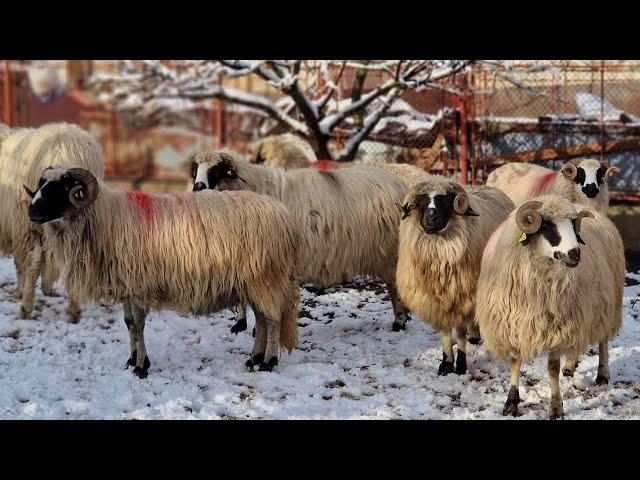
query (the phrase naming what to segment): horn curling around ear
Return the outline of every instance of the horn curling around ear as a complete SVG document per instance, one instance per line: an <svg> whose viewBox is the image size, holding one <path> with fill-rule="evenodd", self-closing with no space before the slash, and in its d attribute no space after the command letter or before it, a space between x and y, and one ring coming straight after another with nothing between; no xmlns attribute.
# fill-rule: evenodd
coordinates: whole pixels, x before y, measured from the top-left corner
<svg viewBox="0 0 640 480"><path fill-rule="evenodd" d="M461 215L465 215L470 208L468 198L466 193L458 193L454 199L453 208L456 214Z"/></svg>
<svg viewBox="0 0 640 480"><path fill-rule="evenodd" d="M581 210L578 214L575 221L575 230L577 235L580 232L581 228L581 223L583 218L595 218L594 214L590 211L586 210Z"/></svg>
<svg viewBox="0 0 640 480"><path fill-rule="evenodd" d="M29 197L33 199L35 196L35 192L31 191L26 185L23 185L23 188Z"/></svg>
<svg viewBox="0 0 640 480"><path fill-rule="evenodd" d="M614 174L620 171L619 167L612 166L606 169L604 177L605 182L609 183L613 178Z"/></svg>
<svg viewBox="0 0 640 480"><path fill-rule="evenodd" d="M539 210L543 203L539 201L529 201L519 207L516 213L516 223L521 232L528 234L532 234L538 231L542 223L542 218L538 210Z"/></svg>
<svg viewBox="0 0 640 480"><path fill-rule="evenodd" d="M99 191L99 186L96 178L90 171L80 168L72 168L67 170L67 174L74 180L78 181L80 184L73 187L69 193L69 201L77 208L85 208L91 205L97 198Z"/></svg>
<svg viewBox="0 0 640 480"><path fill-rule="evenodd" d="M415 201L415 197L410 193L405 196L402 205L398 205L398 209L399 208L402 215L401 220L406 219L410 215L412 210L416 208Z"/></svg>
<svg viewBox="0 0 640 480"><path fill-rule="evenodd" d="M568 180L574 180L577 174L577 166L572 163L567 163L562 166L561 171L564 177Z"/></svg>

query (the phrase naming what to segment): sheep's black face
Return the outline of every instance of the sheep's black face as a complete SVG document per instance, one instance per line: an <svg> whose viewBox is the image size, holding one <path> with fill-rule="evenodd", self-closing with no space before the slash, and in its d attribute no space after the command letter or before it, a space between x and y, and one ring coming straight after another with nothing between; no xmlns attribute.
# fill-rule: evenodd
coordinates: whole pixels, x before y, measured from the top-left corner
<svg viewBox="0 0 640 480"><path fill-rule="evenodd" d="M233 180L237 178L237 174L233 166L228 162L224 160L214 165L212 165L205 163L200 163L196 171L193 191L199 191L207 189L215 189L222 182Z"/></svg>
<svg viewBox="0 0 640 480"><path fill-rule="evenodd" d="M44 172L39 181L38 188L33 196L28 209L28 216L30 221L36 224L42 224L68 216L76 210L75 206L70 202L69 195L72 188L80 183L71 177L68 173L60 170L49 170Z"/></svg>
<svg viewBox="0 0 640 480"><path fill-rule="evenodd" d="M599 188L604 182L605 169L602 167L589 166L585 167L581 166L577 168L577 173L574 181L580 188L582 192L589 198L594 198L599 194L600 190Z"/></svg>
<svg viewBox="0 0 640 480"><path fill-rule="evenodd" d="M439 195L433 194L425 194L416 196L415 201L416 208L420 213L420 223L424 232L428 234L434 234L439 232L446 227L454 211L453 204L457 193L449 193L445 195Z"/></svg>

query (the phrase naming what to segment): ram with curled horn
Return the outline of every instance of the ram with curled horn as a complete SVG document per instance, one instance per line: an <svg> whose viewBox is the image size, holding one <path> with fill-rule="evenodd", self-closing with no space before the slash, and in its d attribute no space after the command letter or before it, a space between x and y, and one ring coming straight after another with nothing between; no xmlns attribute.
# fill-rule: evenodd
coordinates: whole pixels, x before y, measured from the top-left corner
<svg viewBox="0 0 640 480"><path fill-rule="evenodd" d="M545 195L523 204L495 231L483 254L477 293L476 321L481 329L485 346L497 360L509 360L510 386L502 414L517 416L520 400L519 379L521 363L548 351L548 367L551 383L551 407L548 413L551 419L563 418L564 414L559 386L560 356L566 353L568 363L593 343L599 343L599 359L595 384L607 384L610 377L607 342L616 335L622 324L622 299L625 277L625 261L622 241L614 224L604 214L584 208L557 195Z"/></svg>
<svg viewBox="0 0 640 480"><path fill-rule="evenodd" d="M396 275L398 292L408 308L440 332L442 336L443 358L438 370L439 376L455 372L462 375L467 369L466 353L467 335L469 330L469 342L479 343L479 332L473 321L476 285L483 250L492 233L507 217L514 205L505 194L495 188L483 187L465 187L438 176L429 176L428 180L412 186L403 202L398 264ZM453 357L452 331L456 328L457 360ZM447 276L443 278L442 271L447 271Z"/></svg>
<svg viewBox="0 0 640 480"><path fill-rule="evenodd" d="M498 188L505 192L512 200L517 205L542 195L551 194L559 195L574 203L583 204L594 210L606 215L608 211L609 199L609 185L613 180L614 174L621 170L615 166L609 166L594 159L576 159L565 162L557 172L538 165L519 163L510 163L502 166L491 172L487 180L487 185Z"/></svg>

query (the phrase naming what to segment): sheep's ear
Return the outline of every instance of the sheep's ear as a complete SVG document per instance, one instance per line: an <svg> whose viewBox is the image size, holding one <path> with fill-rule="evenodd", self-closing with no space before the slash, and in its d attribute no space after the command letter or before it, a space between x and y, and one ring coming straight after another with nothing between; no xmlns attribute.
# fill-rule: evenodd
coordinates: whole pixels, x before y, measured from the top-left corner
<svg viewBox="0 0 640 480"><path fill-rule="evenodd" d="M585 245L585 243L581 236L578 234L576 234L577 240L580 244Z"/></svg>
<svg viewBox="0 0 640 480"><path fill-rule="evenodd" d="M403 220L407 218L410 214L412 209L416 207L411 202L407 202L402 205L397 204L398 207L401 213L401 220Z"/></svg>
<svg viewBox="0 0 640 480"><path fill-rule="evenodd" d="M35 192L33 192L25 185L23 185L23 188L29 197L34 198L35 196Z"/></svg>

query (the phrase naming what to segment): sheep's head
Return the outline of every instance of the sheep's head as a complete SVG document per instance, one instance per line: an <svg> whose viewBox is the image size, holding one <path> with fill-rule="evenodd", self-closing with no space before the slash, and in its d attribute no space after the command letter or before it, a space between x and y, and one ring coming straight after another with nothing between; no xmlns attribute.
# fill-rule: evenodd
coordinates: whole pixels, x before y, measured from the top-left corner
<svg viewBox="0 0 640 480"><path fill-rule="evenodd" d="M241 161L228 153L219 151L206 151L195 154L192 172L194 183L193 191L199 191L207 189L224 190L239 190L245 188L242 176L238 171L242 168Z"/></svg>
<svg viewBox="0 0 640 480"><path fill-rule="evenodd" d="M515 214L515 219L518 229L522 234L519 241L523 245L534 249L541 256L558 261L564 266L574 268L580 263L580 249L578 245L585 243L580 236L582 218L595 216L590 212L586 210L577 212L571 203L561 197L553 195L526 202L519 207Z"/></svg>
<svg viewBox="0 0 640 480"><path fill-rule="evenodd" d="M86 208L92 204L97 198L99 191L98 181L92 173L87 170L79 168L73 168L67 169L50 167L43 172L39 181L37 189L33 193L27 186L23 187L31 199L28 211L29 218L33 223L42 224L65 217L69 217L79 210Z"/></svg>
<svg viewBox="0 0 640 480"><path fill-rule="evenodd" d="M405 197L401 210L403 220L411 215L412 211L416 210L422 230L428 234L435 234L445 229L454 215L469 216L478 216L471 207L466 193L463 187L459 184L438 179L437 180L419 183L413 186Z"/></svg>
<svg viewBox="0 0 640 480"><path fill-rule="evenodd" d="M595 198L601 191L602 186L612 180L615 173L619 172L619 168L614 166L608 167L604 164L594 159L585 159L568 162L562 166L561 171L566 180L576 183L576 189L587 197L591 199Z"/></svg>

